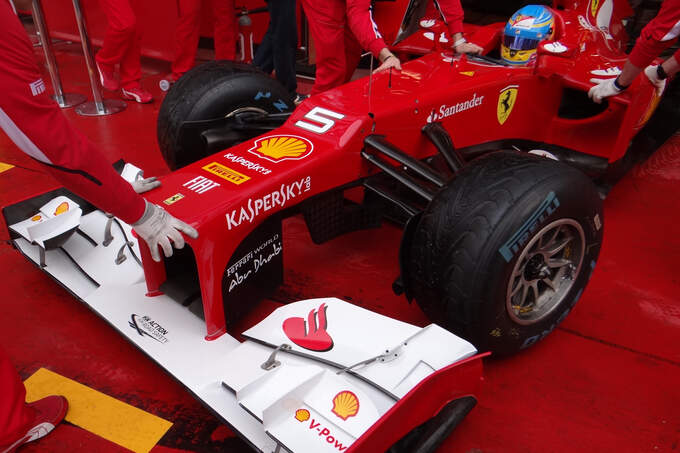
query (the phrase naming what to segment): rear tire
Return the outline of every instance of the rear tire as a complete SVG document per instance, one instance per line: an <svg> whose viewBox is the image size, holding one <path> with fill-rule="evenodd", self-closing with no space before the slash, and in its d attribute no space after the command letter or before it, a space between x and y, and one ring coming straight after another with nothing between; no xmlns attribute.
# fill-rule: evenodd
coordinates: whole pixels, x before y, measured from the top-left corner
<svg viewBox="0 0 680 453"><path fill-rule="evenodd" d="M511 152L498 152L476 159L459 173L449 186L439 192L424 212L413 236L408 260L407 275L413 295L431 320L469 340L480 350L502 355L509 355L534 344L553 330L566 316L579 298L590 277L599 253L603 230L602 204L594 185L589 178L576 169L550 159Z"/></svg>
<svg viewBox="0 0 680 453"><path fill-rule="evenodd" d="M278 113L293 110L294 104L291 95L275 80L253 67L228 61L216 61L203 64L192 69L171 86L160 108L157 123L157 139L162 154L169 167L173 170L187 165L207 156L209 153L200 137L200 130L187 134L180 134L183 122L222 118L239 109L249 109L270 113Z"/></svg>

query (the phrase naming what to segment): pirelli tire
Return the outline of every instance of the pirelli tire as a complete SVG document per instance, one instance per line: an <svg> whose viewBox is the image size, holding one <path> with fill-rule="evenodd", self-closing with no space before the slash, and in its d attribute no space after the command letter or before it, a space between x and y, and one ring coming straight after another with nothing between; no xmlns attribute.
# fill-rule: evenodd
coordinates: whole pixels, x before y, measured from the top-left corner
<svg viewBox="0 0 680 453"><path fill-rule="evenodd" d="M547 158L512 152L495 152L474 160L446 187L439 192L425 210L415 230L408 253L406 272L411 294L431 320L467 339L480 350L500 355L510 355L534 344L550 333L568 314L580 297L589 280L599 254L603 233L602 202L594 185L589 178L574 168Z"/></svg>
<svg viewBox="0 0 680 453"><path fill-rule="evenodd" d="M205 157L207 153L200 139L200 131L194 131L190 134L182 134L182 125L187 121L209 120L247 111L277 113L293 110L294 106L290 93L278 82L252 66L226 61L214 61L205 63L190 70L172 85L161 105L157 121L157 140L163 157L170 168L175 170Z"/></svg>

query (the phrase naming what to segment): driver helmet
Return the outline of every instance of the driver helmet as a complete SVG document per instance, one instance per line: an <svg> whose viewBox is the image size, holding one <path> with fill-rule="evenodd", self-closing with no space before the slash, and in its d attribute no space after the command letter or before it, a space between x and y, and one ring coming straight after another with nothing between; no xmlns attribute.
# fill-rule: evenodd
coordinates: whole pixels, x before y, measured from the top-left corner
<svg viewBox="0 0 680 453"><path fill-rule="evenodd" d="M554 30L554 16L549 7L538 5L527 5L515 12L506 24L501 49L501 56L504 61L512 65L525 65L535 60L537 47L541 41L552 38Z"/></svg>

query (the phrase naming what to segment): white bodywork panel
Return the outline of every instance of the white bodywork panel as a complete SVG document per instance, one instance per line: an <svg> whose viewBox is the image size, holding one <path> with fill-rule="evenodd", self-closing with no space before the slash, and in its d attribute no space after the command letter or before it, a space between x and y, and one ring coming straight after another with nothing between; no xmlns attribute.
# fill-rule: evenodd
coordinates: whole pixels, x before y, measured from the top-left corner
<svg viewBox="0 0 680 453"><path fill-rule="evenodd" d="M205 341L205 321L168 296L147 297L142 268L131 255L125 243L130 240L138 257L139 249L130 227L122 222L111 230L114 239L107 247L103 246L107 216L98 210L79 218L79 229L96 242L96 246L79 235L72 235L60 249L47 250L45 271L71 291L184 385L259 451L275 452L279 445L292 452L343 452L401 398L430 374L477 352L472 345L435 325L421 328L377 314L335 298L305 300L283 306L245 333L246 341L242 343L226 333L214 341ZM18 222L10 227L23 237L13 240L18 249L34 262L39 263L39 246ZM277 351L275 358L280 364L267 370L262 367L277 346L286 344L290 351ZM116 265L122 249L126 259ZM324 350L314 351L302 346L311 346ZM319 317L320 306L325 315L325 320ZM46 209L54 208L50 202Z"/></svg>

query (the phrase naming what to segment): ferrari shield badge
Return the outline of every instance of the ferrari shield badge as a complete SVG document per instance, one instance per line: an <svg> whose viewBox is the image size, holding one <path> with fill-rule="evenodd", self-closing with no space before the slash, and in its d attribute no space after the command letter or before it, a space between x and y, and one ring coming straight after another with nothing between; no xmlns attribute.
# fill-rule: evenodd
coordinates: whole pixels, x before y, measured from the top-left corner
<svg viewBox="0 0 680 453"><path fill-rule="evenodd" d="M512 111L514 107L517 98L519 85L512 85L501 90L499 97L497 111L497 117L500 124L502 125L506 122Z"/></svg>
<svg viewBox="0 0 680 453"><path fill-rule="evenodd" d="M594 19L597 16L598 8L600 4L600 0L591 0L590 9L591 15Z"/></svg>

